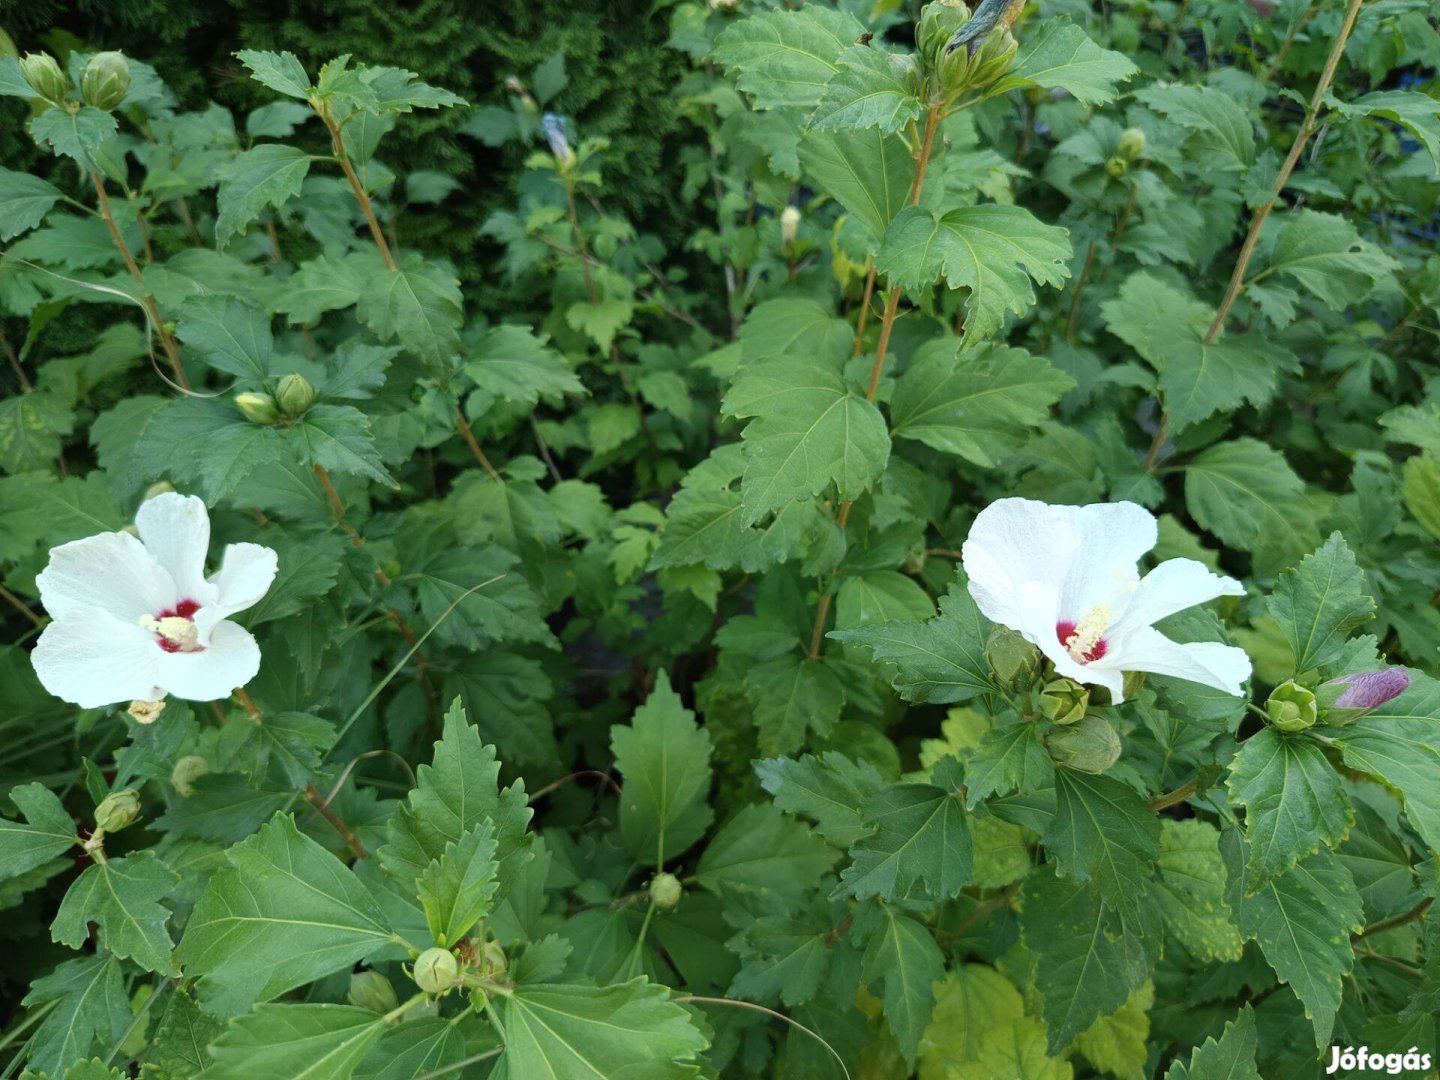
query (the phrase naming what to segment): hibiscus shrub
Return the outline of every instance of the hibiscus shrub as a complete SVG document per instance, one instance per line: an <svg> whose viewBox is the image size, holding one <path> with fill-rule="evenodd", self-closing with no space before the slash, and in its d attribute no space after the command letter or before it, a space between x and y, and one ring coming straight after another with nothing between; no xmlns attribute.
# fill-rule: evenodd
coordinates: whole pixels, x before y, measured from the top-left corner
<svg viewBox="0 0 1440 1080"><path fill-rule="evenodd" d="M1440 440L1437 26L1421 4L1306 3L873 5L678 0L635 16L667 22L685 138L666 145L676 201L664 221L634 221L607 143L567 121L564 54L527 71L495 72L475 103L384 63L384 41L309 66L289 52L239 51L233 73L267 101L247 114L175 97L143 59L81 48L0 58L0 84L42 155L33 173L0 169L0 600L0 811L0 1078L350 1078L1191 1078L1429 1073L1440 1001L1440 680ZM457 235L476 197L431 161L385 154L445 125L474 152L523 162L477 236ZM474 259L448 262L412 239L439 235Z"/></svg>

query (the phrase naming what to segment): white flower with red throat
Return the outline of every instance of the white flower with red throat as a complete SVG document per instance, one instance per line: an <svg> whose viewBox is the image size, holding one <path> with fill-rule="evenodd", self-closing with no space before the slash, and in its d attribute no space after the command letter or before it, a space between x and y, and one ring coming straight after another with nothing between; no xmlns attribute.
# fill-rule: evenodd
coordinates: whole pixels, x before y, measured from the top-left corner
<svg viewBox="0 0 1440 1080"><path fill-rule="evenodd" d="M1053 661L1058 675L1108 688L1115 704L1123 700L1124 672L1150 672L1204 684L1238 696L1252 666L1244 650L1215 642L1176 643L1153 628L1153 623L1173 613L1223 595L1244 595L1244 587L1236 580L1214 574L1200 562L1188 559L1168 559L1141 579L1136 568L1140 558L1154 547L1158 538L1156 518L1141 506L1126 502L1080 506L1053 505L1020 498L1005 498L986 507L978 516L961 551L971 594L985 617L1018 631Z"/></svg>
<svg viewBox="0 0 1440 1080"><path fill-rule="evenodd" d="M37 579L42 602L54 621L44 630L31 656L40 682L55 696L87 708L128 701L159 701L169 694L189 700L208 701L223 698L255 676L259 667L259 648L250 633L226 617L254 605L267 592L278 567L274 550L247 542L227 546L218 572L207 579L203 570L211 536L208 514L203 500L172 493L159 494L143 503L134 520L139 539L127 532L102 533L51 549L49 564Z"/></svg>

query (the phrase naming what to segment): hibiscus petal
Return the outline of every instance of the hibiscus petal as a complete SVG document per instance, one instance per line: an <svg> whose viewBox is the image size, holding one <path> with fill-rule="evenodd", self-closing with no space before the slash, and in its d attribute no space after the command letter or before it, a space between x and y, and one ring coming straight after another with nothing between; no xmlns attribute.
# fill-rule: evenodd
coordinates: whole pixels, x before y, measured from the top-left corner
<svg viewBox="0 0 1440 1080"><path fill-rule="evenodd" d="M156 613L172 606L179 599L173 577L153 558L142 543L127 532L112 532L89 537L52 548L48 565L36 579L42 602L53 619L87 618L102 610L135 627L141 615Z"/></svg>
<svg viewBox="0 0 1440 1080"><path fill-rule="evenodd" d="M1075 558L1064 581L1061 603L1063 615L1078 621L1098 605L1111 603L1138 580L1138 562L1158 542L1158 528L1155 517L1143 507L1130 501L1074 507L1055 507L1074 540Z"/></svg>
<svg viewBox="0 0 1440 1080"><path fill-rule="evenodd" d="M133 700L159 700L165 693L157 684L160 659L166 655L155 643L154 635L105 611L91 609L81 618L63 618L49 624L41 635L30 657L39 680L49 693L86 709Z"/></svg>
<svg viewBox="0 0 1440 1080"><path fill-rule="evenodd" d="M220 571L210 579L209 585L217 599L196 613L195 619L201 642L208 642L214 627L223 619L234 613L251 607L263 597L273 581L278 569L278 558L274 549L250 543L240 543L226 546Z"/></svg>
<svg viewBox="0 0 1440 1080"><path fill-rule="evenodd" d="M1374 709L1400 695L1410 686L1411 676L1404 667L1390 667L1378 671L1357 673L1330 680L1335 684L1345 684L1349 686L1333 704L1337 708Z"/></svg>
<svg viewBox="0 0 1440 1080"><path fill-rule="evenodd" d="M1129 627L1150 625L1169 615L1223 595L1241 596L1245 594L1244 586L1237 580L1212 573L1204 564L1192 559L1172 559L1162 563L1144 577L1133 590L1120 598L1123 609L1117 613L1112 632L1119 636Z"/></svg>
<svg viewBox="0 0 1440 1080"><path fill-rule="evenodd" d="M962 548L962 561L970 581L970 589L984 615L1019 630L1017 620L1026 617L1018 606L1021 586L1028 582L1042 582L1056 590L1060 619L1078 621L1097 605L1108 602L1137 579L1136 564L1157 543L1156 519L1140 505L1126 502L1080 506L1051 505L1032 500L1008 497L990 504L978 515Z"/></svg>
<svg viewBox="0 0 1440 1080"><path fill-rule="evenodd" d="M220 621L211 631L208 648L194 652L161 653L158 680L167 692L179 698L195 701L210 701L225 698L235 689L246 684L259 672L260 652L254 637L234 622Z"/></svg>
<svg viewBox="0 0 1440 1080"><path fill-rule="evenodd" d="M1241 695L1243 683L1250 677L1252 668L1249 656L1243 649L1215 642L1176 643L1151 627L1141 626L1133 629L1110 643L1110 648L1103 660L1088 666L1092 669L1100 667L1117 671L1140 671L1169 676L1213 687L1236 696Z"/></svg>
<svg viewBox="0 0 1440 1080"><path fill-rule="evenodd" d="M210 525L205 504L200 498L167 492L146 500L136 514L135 525L145 546L157 562L169 571L182 597L204 602L211 597L202 594L205 585L204 566L210 543Z"/></svg>
<svg viewBox="0 0 1440 1080"><path fill-rule="evenodd" d="M1033 606L1035 595L1026 593L1026 585L1039 585L1051 599L1050 617L1055 616L1062 586L1076 554L1071 530L1061 525L1059 512L1065 509L1026 499L1010 498L993 502L978 515L962 548L962 563L969 580L969 590L983 614L991 620L1023 632L1037 619Z"/></svg>

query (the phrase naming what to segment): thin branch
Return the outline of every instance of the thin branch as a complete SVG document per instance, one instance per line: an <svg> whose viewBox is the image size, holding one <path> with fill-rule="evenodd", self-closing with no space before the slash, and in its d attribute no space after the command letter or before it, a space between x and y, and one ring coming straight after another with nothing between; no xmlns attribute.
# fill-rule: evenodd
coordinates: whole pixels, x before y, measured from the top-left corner
<svg viewBox="0 0 1440 1080"><path fill-rule="evenodd" d="M29 620L38 628L45 625L45 619L36 613L17 596L2 585L0 585L0 599L3 599Z"/></svg>
<svg viewBox="0 0 1440 1080"><path fill-rule="evenodd" d="M311 783L306 786L305 794L306 798L334 829L357 859L367 858L367 853L361 842L329 804Z"/></svg>
<svg viewBox="0 0 1440 1080"><path fill-rule="evenodd" d="M1159 811L1183 803L1196 793L1198 786L1198 777L1196 777L1171 792L1156 796L1148 801L1148 806L1153 811Z"/></svg>
<svg viewBox="0 0 1440 1080"><path fill-rule="evenodd" d="M499 483L504 483L503 479L489 460L480 446L468 421L464 415L462 408L457 403L456 410L457 424L466 442L479 463L490 478Z"/></svg>
<svg viewBox="0 0 1440 1080"><path fill-rule="evenodd" d="M330 134L336 162L340 166L350 185L365 218L373 239L387 268L391 270L398 269L388 243L376 217L371 200L348 157L340 129L327 108L318 113Z"/></svg>
<svg viewBox="0 0 1440 1080"><path fill-rule="evenodd" d="M1425 897L1409 911L1397 916L1376 923L1351 936L1352 942L1360 940L1410 923L1422 918L1434 902L1434 897Z"/></svg>
<svg viewBox="0 0 1440 1080"><path fill-rule="evenodd" d="M181 361L178 344L160 316L157 303L147 288L140 269L130 252L114 216L102 176L98 171L92 171L90 175L97 197L100 213L105 223L130 275L140 288L140 300L155 329L176 380L181 388L189 391L190 385Z"/></svg>
<svg viewBox="0 0 1440 1080"><path fill-rule="evenodd" d="M1288 183L1290 177L1308 141L1317 129L1316 121L1359 13L1363 0L1350 0L1341 28L1335 38L1298 134L1277 176L1271 197L1257 208L1234 269L1224 297L1204 340L1206 344L1212 344L1218 339L1233 306L1245 288L1245 274L1258 242L1263 225Z"/></svg>

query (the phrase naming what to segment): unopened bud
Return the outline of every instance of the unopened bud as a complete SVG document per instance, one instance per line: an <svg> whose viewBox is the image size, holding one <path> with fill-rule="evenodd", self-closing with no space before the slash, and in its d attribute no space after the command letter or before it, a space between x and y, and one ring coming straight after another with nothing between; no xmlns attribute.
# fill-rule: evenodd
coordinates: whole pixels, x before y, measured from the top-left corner
<svg viewBox="0 0 1440 1080"><path fill-rule="evenodd" d="M70 82L68 77L55 59L47 53L28 53L18 61L24 78L40 97L54 104L59 104L67 98L70 87Z"/></svg>
<svg viewBox="0 0 1440 1080"><path fill-rule="evenodd" d="M1106 172L1113 178L1118 179L1124 176L1128 171L1128 161L1117 155L1109 157L1105 164Z"/></svg>
<svg viewBox="0 0 1440 1080"><path fill-rule="evenodd" d="M1287 681L1272 692L1266 702L1266 712L1271 725L1282 731L1291 733L1303 731L1313 726L1318 721L1318 709L1316 695L1310 690L1292 681Z"/></svg>
<svg viewBox="0 0 1440 1080"><path fill-rule="evenodd" d="M132 789L124 789L106 796L97 807L95 813L95 822L98 829L109 834L123 829L133 823L140 816L141 802L138 793Z"/></svg>
<svg viewBox="0 0 1440 1080"><path fill-rule="evenodd" d="M564 117L558 114L546 112L541 118L541 127L551 151L559 164L565 168L575 163L576 157L568 142Z"/></svg>
<svg viewBox="0 0 1440 1080"><path fill-rule="evenodd" d="M249 420L257 425L268 426L275 424L280 419L276 401L270 395L256 392L245 392L235 396L234 403Z"/></svg>
<svg viewBox="0 0 1440 1080"><path fill-rule="evenodd" d="M88 62L82 75L81 88L83 98L90 105L105 111L111 111L119 105L127 93L131 83L131 76L127 61L122 53L113 51L96 53Z"/></svg>
<svg viewBox="0 0 1440 1080"><path fill-rule="evenodd" d="M1040 651L1019 633L1007 627L998 624L988 637L985 648L985 656L999 684L1005 689L1017 689L1030 684L1040 667Z"/></svg>
<svg viewBox="0 0 1440 1080"><path fill-rule="evenodd" d="M1411 676L1405 668L1396 666L1375 671L1352 674L1329 681L1317 689L1317 697L1324 721L1328 725L1340 726L1353 722L1405 692L1411 684Z"/></svg>
<svg viewBox="0 0 1440 1080"><path fill-rule="evenodd" d="M801 215L800 211L795 206L786 206L780 216L780 226L782 243L787 246L794 243L797 236Z"/></svg>
<svg viewBox="0 0 1440 1080"><path fill-rule="evenodd" d="M707 0L707 4L711 10L726 12L730 12L736 10L739 5L739 0Z"/></svg>
<svg viewBox="0 0 1440 1080"><path fill-rule="evenodd" d="M1086 687L1068 678L1060 678L1047 683L1042 691L1040 700L1041 712L1046 718L1059 725L1075 724L1085 716L1089 701L1089 692Z"/></svg>
<svg viewBox="0 0 1440 1080"><path fill-rule="evenodd" d="M1052 729L1046 736L1046 747L1051 759L1055 764L1079 771L1096 774L1102 773L1118 760L1121 749L1120 737L1112 725L1100 715L1088 714L1071 726Z"/></svg>
<svg viewBox="0 0 1440 1080"><path fill-rule="evenodd" d="M194 794L194 781L210 772L209 762L203 756L189 755L179 759L173 768L170 779L173 787L182 797L187 798Z"/></svg>
<svg viewBox="0 0 1440 1080"><path fill-rule="evenodd" d="M443 994L455 986L459 972L459 965L454 955L446 949L436 947L425 950L416 958L413 970L413 980L421 990L431 994Z"/></svg>
<svg viewBox="0 0 1440 1080"><path fill-rule="evenodd" d="M153 723L160 717L166 708L165 700L153 701L136 699L132 701L127 711L130 716L139 724L146 725Z"/></svg>
<svg viewBox="0 0 1440 1080"><path fill-rule="evenodd" d="M669 910L675 908L682 898L683 890L681 883L677 877L667 872L663 872L656 875L651 881L649 887L649 895L657 907L663 910Z"/></svg>
<svg viewBox="0 0 1440 1080"><path fill-rule="evenodd" d="M1116 155L1128 162L1132 162L1139 158L1146 146L1146 136L1144 131L1137 127L1129 127L1122 133L1117 144Z"/></svg>
<svg viewBox="0 0 1440 1080"><path fill-rule="evenodd" d="M316 400L316 390L301 374L291 373L282 377L277 384L275 401L281 413L290 418L297 418L309 410Z"/></svg>
<svg viewBox="0 0 1440 1080"><path fill-rule="evenodd" d="M970 17L969 8L960 0L935 0L922 8L916 34L920 54L928 70L937 69L952 36Z"/></svg>
<svg viewBox="0 0 1440 1080"><path fill-rule="evenodd" d="M482 977L494 979L504 975L508 969L508 960L503 950L497 941L491 940L485 943L480 955L478 972Z"/></svg>
<svg viewBox="0 0 1440 1080"><path fill-rule="evenodd" d="M388 978L376 971L365 971L352 974L347 999L353 1005L380 1014L389 1013L398 1007L398 999L393 986Z"/></svg>

